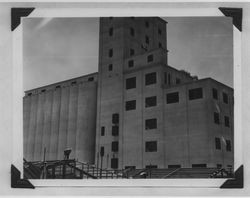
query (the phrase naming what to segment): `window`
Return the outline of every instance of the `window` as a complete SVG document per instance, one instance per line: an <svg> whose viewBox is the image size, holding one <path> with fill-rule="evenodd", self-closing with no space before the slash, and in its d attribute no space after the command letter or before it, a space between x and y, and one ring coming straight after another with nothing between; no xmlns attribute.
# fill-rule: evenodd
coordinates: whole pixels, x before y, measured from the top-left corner
<svg viewBox="0 0 250 198"><path fill-rule="evenodd" d="M153 60L153 55L152 54L147 57L147 62L152 62Z"/></svg>
<svg viewBox="0 0 250 198"><path fill-rule="evenodd" d="M116 169L118 168L118 158L111 158L111 168Z"/></svg>
<svg viewBox="0 0 250 198"><path fill-rule="evenodd" d="M145 105L146 109L147 107L151 107L156 106L157 102L157 97L155 96L151 96L153 97L149 97L145 98Z"/></svg>
<svg viewBox="0 0 250 198"><path fill-rule="evenodd" d="M176 84L180 84L181 80L178 78L176 78Z"/></svg>
<svg viewBox="0 0 250 198"><path fill-rule="evenodd" d="M136 77L134 77L126 79L126 89L129 89L136 88Z"/></svg>
<svg viewBox="0 0 250 198"><path fill-rule="evenodd" d="M215 148L218 150L222 149L221 148L221 143L220 138L215 138Z"/></svg>
<svg viewBox="0 0 250 198"><path fill-rule="evenodd" d="M145 152L156 152L157 150L157 142L155 141L149 141L145 143Z"/></svg>
<svg viewBox="0 0 250 198"><path fill-rule="evenodd" d="M109 28L109 36L113 36L113 28Z"/></svg>
<svg viewBox="0 0 250 198"><path fill-rule="evenodd" d="M197 88L193 89L190 89L189 92L189 100L199 99L203 97L203 92L202 88Z"/></svg>
<svg viewBox="0 0 250 198"><path fill-rule="evenodd" d="M61 88L61 86L59 84L57 87L56 85L56 89Z"/></svg>
<svg viewBox="0 0 250 198"><path fill-rule="evenodd" d="M113 65L111 64L109 64L108 69L110 71L114 70L113 69Z"/></svg>
<svg viewBox="0 0 250 198"><path fill-rule="evenodd" d="M162 33L162 31L159 27L158 32L158 34L161 35Z"/></svg>
<svg viewBox="0 0 250 198"><path fill-rule="evenodd" d="M145 36L145 40L146 44L149 44L149 37L147 36Z"/></svg>
<svg viewBox="0 0 250 198"><path fill-rule="evenodd" d="M192 164L192 168L206 168L207 166L207 164Z"/></svg>
<svg viewBox="0 0 250 198"><path fill-rule="evenodd" d="M90 77L89 76L88 81L93 81L94 79L94 77Z"/></svg>
<svg viewBox="0 0 250 198"><path fill-rule="evenodd" d="M225 93L223 93L223 102L226 104L228 104L228 95Z"/></svg>
<svg viewBox="0 0 250 198"><path fill-rule="evenodd" d="M32 94L33 93L28 93L28 96L31 96Z"/></svg>
<svg viewBox="0 0 250 198"><path fill-rule="evenodd" d="M157 128L157 119L153 118L155 119L149 119L145 120L145 128L146 130L155 129Z"/></svg>
<svg viewBox="0 0 250 198"><path fill-rule="evenodd" d="M149 85L157 83L156 82L156 72L152 72L154 73L149 73L145 75L145 85Z"/></svg>
<svg viewBox="0 0 250 198"><path fill-rule="evenodd" d="M71 82L71 85L76 85L76 81L72 81L74 82Z"/></svg>
<svg viewBox="0 0 250 198"><path fill-rule="evenodd" d="M104 149L103 145L100 149L100 156L103 157L104 155Z"/></svg>
<svg viewBox="0 0 250 198"><path fill-rule="evenodd" d="M130 35L133 36L135 35L135 32L133 28L130 28Z"/></svg>
<svg viewBox="0 0 250 198"><path fill-rule="evenodd" d="M229 117L228 116L224 116L224 118L225 126L228 127L230 126L229 121Z"/></svg>
<svg viewBox="0 0 250 198"><path fill-rule="evenodd" d="M145 27L148 28L149 28L149 22L147 21L145 21Z"/></svg>
<svg viewBox="0 0 250 198"><path fill-rule="evenodd" d="M134 66L134 61L133 60L129 60L128 63L128 67L130 68Z"/></svg>
<svg viewBox="0 0 250 198"><path fill-rule="evenodd" d="M231 144L230 140L226 140L226 151L231 151Z"/></svg>
<svg viewBox="0 0 250 198"><path fill-rule="evenodd" d="M119 126L115 126L117 125L113 126L112 127L112 136L118 136L119 134Z"/></svg>
<svg viewBox="0 0 250 198"><path fill-rule="evenodd" d="M105 134L105 127L103 125L101 128L101 136L104 136Z"/></svg>
<svg viewBox="0 0 250 198"><path fill-rule="evenodd" d="M155 169L159 167L156 165L146 165L145 168L148 169Z"/></svg>
<svg viewBox="0 0 250 198"><path fill-rule="evenodd" d="M126 111L132 110L136 109L136 100L132 100L130 101L126 101L126 108L125 106Z"/></svg>
<svg viewBox="0 0 250 198"><path fill-rule="evenodd" d="M130 49L130 56L134 55L135 53L134 49Z"/></svg>
<svg viewBox="0 0 250 198"><path fill-rule="evenodd" d="M212 90L213 98L217 100L218 98L218 93L217 89L213 88Z"/></svg>
<svg viewBox="0 0 250 198"><path fill-rule="evenodd" d="M176 103L180 102L179 101L179 93L178 92L174 92L172 93L168 93L166 99L167 97L167 104Z"/></svg>
<svg viewBox="0 0 250 198"><path fill-rule="evenodd" d="M171 85L171 75L172 74L168 73L168 85Z"/></svg>
<svg viewBox="0 0 250 198"><path fill-rule="evenodd" d="M112 145L111 147L113 148L111 148L112 152L117 152L118 150L118 141L114 141L113 140Z"/></svg>
<svg viewBox="0 0 250 198"><path fill-rule="evenodd" d="M162 45L159 41L158 47L159 45L159 48L162 48Z"/></svg>
<svg viewBox="0 0 250 198"><path fill-rule="evenodd" d="M168 168L181 168L181 165L168 165Z"/></svg>
<svg viewBox="0 0 250 198"><path fill-rule="evenodd" d="M119 122L119 114L117 113L113 114L112 115L112 123L114 124L118 124Z"/></svg>
<svg viewBox="0 0 250 198"><path fill-rule="evenodd" d="M219 113L215 112L214 113L214 123L219 124L220 124L220 122Z"/></svg>
<svg viewBox="0 0 250 198"><path fill-rule="evenodd" d="M112 57L113 55L113 49L109 49L109 57Z"/></svg>
<svg viewBox="0 0 250 198"><path fill-rule="evenodd" d="M45 92L46 90L47 89L43 89L42 91L41 89L41 92Z"/></svg>

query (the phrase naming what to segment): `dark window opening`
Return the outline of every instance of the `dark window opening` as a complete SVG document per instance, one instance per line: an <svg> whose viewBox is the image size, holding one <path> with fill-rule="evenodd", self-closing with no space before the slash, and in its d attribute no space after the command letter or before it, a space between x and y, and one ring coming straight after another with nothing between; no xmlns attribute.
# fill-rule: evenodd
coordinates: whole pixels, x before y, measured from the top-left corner
<svg viewBox="0 0 250 198"><path fill-rule="evenodd" d="M154 73L149 73L145 75L145 85L148 85L155 84L157 80L156 79L156 72L152 72Z"/></svg>
<svg viewBox="0 0 250 198"><path fill-rule="evenodd" d="M28 93L28 96L31 96L32 94L33 93Z"/></svg>
<svg viewBox="0 0 250 198"><path fill-rule="evenodd" d="M172 74L168 73L168 85L171 85L171 75Z"/></svg>
<svg viewBox="0 0 250 198"><path fill-rule="evenodd" d="M108 69L110 71L114 70L113 69L113 65L111 64L109 64Z"/></svg>
<svg viewBox="0 0 250 198"><path fill-rule="evenodd" d="M94 77L90 77L89 76L88 81L93 81L94 79Z"/></svg>
<svg viewBox="0 0 250 198"><path fill-rule="evenodd" d="M222 164L218 164L216 165L218 169L222 168Z"/></svg>
<svg viewBox="0 0 250 198"><path fill-rule="evenodd" d="M215 112L214 113L214 123L219 124L220 124L220 122L219 113Z"/></svg>
<svg viewBox="0 0 250 198"><path fill-rule="evenodd" d="M134 61L133 60L129 60L128 63L128 67L130 67L130 68L134 66Z"/></svg>
<svg viewBox="0 0 250 198"><path fill-rule="evenodd" d="M157 119L153 118L154 119L149 119L145 120L145 128L146 130L155 129L157 128Z"/></svg>
<svg viewBox="0 0 250 198"><path fill-rule="evenodd" d="M167 104L176 103L180 102L179 101L179 93L178 92L174 92L172 93L168 93L167 96Z"/></svg>
<svg viewBox="0 0 250 198"><path fill-rule="evenodd" d="M47 89L43 89L42 91L41 89L41 92L45 92L46 90Z"/></svg>
<svg viewBox="0 0 250 198"><path fill-rule="evenodd" d="M155 141L147 141L149 142L145 142L145 152L156 152L157 150L157 142Z"/></svg>
<svg viewBox="0 0 250 198"><path fill-rule="evenodd" d="M145 105L146 109L147 107L151 107L156 106L157 102L157 97L155 96L151 96L153 97L149 97L145 98Z"/></svg>
<svg viewBox="0 0 250 198"><path fill-rule="evenodd" d="M135 35L135 32L133 28L130 28L130 35L133 36Z"/></svg>
<svg viewBox="0 0 250 198"><path fill-rule="evenodd" d="M162 45L159 41L158 47L159 45L159 48L162 48Z"/></svg>
<svg viewBox="0 0 250 198"><path fill-rule="evenodd" d="M160 29L158 29L158 34L161 35L162 34L162 30Z"/></svg>
<svg viewBox="0 0 250 198"><path fill-rule="evenodd" d="M152 54L147 57L147 62L152 62L153 60L153 55Z"/></svg>
<svg viewBox="0 0 250 198"><path fill-rule="evenodd" d="M213 96L213 98L217 100L218 98L218 93L217 89L213 88L212 90Z"/></svg>
<svg viewBox="0 0 250 198"><path fill-rule="evenodd" d="M197 88L193 89L190 89L189 92L189 100L199 99L203 97L203 92L202 88Z"/></svg>
<svg viewBox="0 0 250 198"><path fill-rule="evenodd" d="M61 86L59 84L57 87L56 85L56 89L61 88Z"/></svg>
<svg viewBox="0 0 250 198"><path fill-rule="evenodd" d="M118 141L113 141L111 147L112 152L118 152L118 144L119 146Z"/></svg>
<svg viewBox="0 0 250 198"><path fill-rule="evenodd" d="M148 45L149 43L149 37L147 36L145 36L145 41Z"/></svg>
<svg viewBox="0 0 250 198"><path fill-rule="evenodd" d="M228 104L228 95L225 93L223 93L223 102L226 104Z"/></svg>
<svg viewBox="0 0 250 198"><path fill-rule="evenodd" d="M115 126L117 125L113 126L112 127L112 136L118 136L119 134L119 126Z"/></svg>
<svg viewBox="0 0 250 198"><path fill-rule="evenodd" d="M207 166L207 164L192 164L192 168L206 168Z"/></svg>
<svg viewBox="0 0 250 198"><path fill-rule="evenodd" d="M218 150L222 149L221 148L221 143L220 138L215 138L215 148Z"/></svg>
<svg viewBox="0 0 250 198"><path fill-rule="evenodd" d="M168 165L168 168L181 168L181 165Z"/></svg>
<svg viewBox="0 0 250 198"><path fill-rule="evenodd" d="M159 167L156 165L146 165L145 168L148 169L157 169Z"/></svg>
<svg viewBox="0 0 250 198"><path fill-rule="evenodd" d="M229 117L227 116L224 117L225 125L227 127L229 127L230 126L229 121Z"/></svg>
<svg viewBox="0 0 250 198"><path fill-rule="evenodd" d="M111 158L111 168L116 169L118 168L118 158Z"/></svg>
<svg viewBox="0 0 250 198"><path fill-rule="evenodd" d="M104 149L103 145L100 149L100 156L103 157L104 155Z"/></svg>
<svg viewBox="0 0 250 198"><path fill-rule="evenodd" d="M134 49L130 49L130 56L134 55L135 53Z"/></svg>
<svg viewBox="0 0 250 198"><path fill-rule="evenodd" d="M126 101L126 103L125 107L126 111L133 110L137 109L136 108L136 100L132 100L130 101Z"/></svg>
<svg viewBox="0 0 250 198"><path fill-rule="evenodd" d="M114 19L112 18L114 17L109 17L110 20Z"/></svg>
<svg viewBox="0 0 250 198"><path fill-rule="evenodd" d="M226 151L231 151L231 144L230 140L226 140Z"/></svg>
<svg viewBox="0 0 250 198"><path fill-rule="evenodd" d="M147 21L145 21L145 24L146 28L149 28L149 22Z"/></svg>
<svg viewBox="0 0 250 198"><path fill-rule="evenodd" d="M114 124L118 124L119 122L119 114L117 113L113 114L112 115L112 123Z"/></svg>
<svg viewBox="0 0 250 198"><path fill-rule="evenodd" d="M110 28L109 31L109 36L113 36L113 28Z"/></svg>
<svg viewBox="0 0 250 198"><path fill-rule="evenodd" d="M101 128L101 136L104 136L105 134L105 127L103 125Z"/></svg>
<svg viewBox="0 0 250 198"><path fill-rule="evenodd" d="M136 77L134 77L126 79L126 89L129 89L136 88Z"/></svg>
<svg viewBox="0 0 250 198"><path fill-rule="evenodd" d="M180 84L181 82L182 81L178 78L176 78L176 84Z"/></svg>
<svg viewBox="0 0 250 198"><path fill-rule="evenodd" d="M72 81L74 82L71 82L71 85L76 85L76 81Z"/></svg>
<svg viewBox="0 0 250 198"><path fill-rule="evenodd" d="M109 49L109 57L112 57L113 55L113 49Z"/></svg>

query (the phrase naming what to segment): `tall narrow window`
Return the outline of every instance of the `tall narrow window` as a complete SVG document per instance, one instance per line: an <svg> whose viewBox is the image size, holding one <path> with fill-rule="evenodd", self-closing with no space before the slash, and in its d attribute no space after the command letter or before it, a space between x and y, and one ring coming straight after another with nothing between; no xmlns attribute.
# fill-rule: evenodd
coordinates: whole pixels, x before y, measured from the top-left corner
<svg viewBox="0 0 250 198"><path fill-rule="evenodd" d="M128 63L128 67L130 68L134 66L134 61L133 60L129 60Z"/></svg>
<svg viewBox="0 0 250 198"><path fill-rule="evenodd" d="M109 64L108 69L110 71L114 70L113 69L113 65L111 64Z"/></svg>
<svg viewBox="0 0 250 198"><path fill-rule="evenodd" d="M145 36L145 40L146 44L149 44L149 37L147 36Z"/></svg>
<svg viewBox="0 0 250 198"><path fill-rule="evenodd" d="M105 134L105 127L103 125L101 128L101 136L104 136Z"/></svg>
<svg viewBox="0 0 250 198"><path fill-rule="evenodd" d="M157 102L157 97L155 96L151 96L153 97L149 97L145 98L145 105L146 109L147 107L151 107L156 106Z"/></svg>
<svg viewBox="0 0 250 198"><path fill-rule="evenodd" d="M130 31L130 35L133 36L135 35L135 32L133 28L131 26Z"/></svg>
<svg viewBox="0 0 250 198"><path fill-rule="evenodd" d="M220 124L219 113L215 112L214 113L214 123L219 124Z"/></svg>
<svg viewBox="0 0 250 198"><path fill-rule="evenodd" d="M230 126L229 121L229 117L228 116L224 116L224 122L226 127L229 127Z"/></svg>
<svg viewBox="0 0 250 198"><path fill-rule="evenodd" d="M145 120L145 128L146 130L155 129L157 128L157 119L153 118L155 119L149 119Z"/></svg>
<svg viewBox="0 0 250 198"><path fill-rule="evenodd" d="M119 122L119 114L118 113L114 113L113 115L112 113L112 123L114 124L118 124Z"/></svg>
<svg viewBox="0 0 250 198"><path fill-rule="evenodd" d="M104 155L104 148L105 147L101 146L100 151L100 156L103 157Z"/></svg>
<svg viewBox="0 0 250 198"><path fill-rule="evenodd" d="M145 27L148 28L149 28L149 22L147 21L145 21Z"/></svg>
<svg viewBox="0 0 250 198"><path fill-rule="evenodd" d="M126 89L129 89L136 88L136 77L133 77L126 79Z"/></svg>
<svg viewBox="0 0 250 198"><path fill-rule="evenodd" d="M112 144L111 148L112 152L118 152L118 141L113 141Z"/></svg>
<svg viewBox="0 0 250 198"><path fill-rule="evenodd" d="M230 140L226 140L226 151L231 151L231 141Z"/></svg>
<svg viewBox="0 0 250 198"><path fill-rule="evenodd" d="M223 102L226 104L228 104L228 95L225 93L223 93Z"/></svg>
<svg viewBox="0 0 250 198"><path fill-rule="evenodd" d="M221 143L220 138L215 138L215 148L218 150L222 149L221 148Z"/></svg>
<svg viewBox="0 0 250 198"><path fill-rule="evenodd" d="M112 136L118 136L119 134L119 126L115 125L113 126L112 127Z"/></svg>
<svg viewBox="0 0 250 198"><path fill-rule="evenodd" d="M117 169L118 167L118 158L111 158L111 168L113 169Z"/></svg>
<svg viewBox="0 0 250 198"><path fill-rule="evenodd" d="M162 45L159 41L158 47L159 45L159 48L162 48Z"/></svg>
<svg viewBox="0 0 250 198"><path fill-rule="evenodd" d="M213 96L213 98L217 100L218 98L218 93L217 89L213 88L212 90Z"/></svg>
<svg viewBox="0 0 250 198"><path fill-rule="evenodd" d="M159 27L158 32L158 34L161 35L162 33L162 31Z"/></svg>
<svg viewBox="0 0 250 198"><path fill-rule="evenodd" d="M113 36L113 28L111 28L113 27L109 28L109 36Z"/></svg>
<svg viewBox="0 0 250 198"><path fill-rule="evenodd" d="M147 141L149 142L145 142L145 152L156 152L157 150L157 141Z"/></svg>
<svg viewBox="0 0 250 198"><path fill-rule="evenodd" d="M130 56L134 55L135 53L134 49L130 49Z"/></svg>
<svg viewBox="0 0 250 198"><path fill-rule="evenodd" d="M153 60L153 55L151 54L152 55L148 55L147 60L147 62L152 62Z"/></svg>
<svg viewBox="0 0 250 198"><path fill-rule="evenodd" d="M157 84L156 83L157 81L156 76L156 72L151 72L153 73L149 73L145 75L145 85Z"/></svg>
<svg viewBox="0 0 250 198"><path fill-rule="evenodd" d="M189 92L189 100L193 100L202 98L203 97L203 93L202 88L196 88L194 89L190 89Z"/></svg>
<svg viewBox="0 0 250 198"><path fill-rule="evenodd" d="M109 57L112 57L113 55L113 49L109 49Z"/></svg>

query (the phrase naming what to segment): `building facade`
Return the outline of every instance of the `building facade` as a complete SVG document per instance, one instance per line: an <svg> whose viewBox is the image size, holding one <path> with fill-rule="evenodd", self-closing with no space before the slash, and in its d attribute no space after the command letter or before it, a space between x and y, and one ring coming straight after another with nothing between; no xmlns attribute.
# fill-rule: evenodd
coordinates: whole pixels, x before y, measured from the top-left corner
<svg viewBox="0 0 250 198"><path fill-rule="evenodd" d="M60 89L60 94L56 95L57 91L56 86L62 86L65 82L47 86L52 89L51 94L42 91L44 87L26 92L24 99L24 139L27 145L24 150L29 160L40 160L44 145L49 148L49 159L62 158L64 148L72 147L74 157L102 168L113 169L156 167L161 168L186 167L222 167L233 166L233 89L210 78L198 80L196 76L191 76L188 72L178 70L168 65L168 59L166 21L156 17L108 17L100 19L99 54L99 61L98 74L91 74L93 81L89 82L87 76L67 81L67 86ZM56 150L50 145L57 145ZM46 139L50 139L49 147ZM72 81L77 81L72 87ZM86 83L78 79L85 79ZM57 97L61 99L51 99Z"/></svg>

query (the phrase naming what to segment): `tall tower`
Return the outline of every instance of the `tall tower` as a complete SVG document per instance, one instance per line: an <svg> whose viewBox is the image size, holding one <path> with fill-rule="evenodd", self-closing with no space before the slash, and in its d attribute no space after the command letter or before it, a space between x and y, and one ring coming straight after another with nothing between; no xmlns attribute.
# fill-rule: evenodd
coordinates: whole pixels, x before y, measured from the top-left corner
<svg viewBox="0 0 250 198"><path fill-rule="evenodd" d="M134 164L139 168L144 167L146 162L143 161L144 143L144 131L143 114L144 94L153 90L143 90L144 78L145 72L149 73L148 77L149 84L154 84L153 81L158 79L157 87L149 88L162 92L161 86L161 72L156 73L157 77L153 73L149 74L152 66L167 65L166 34L166 22L158 17L109 17L100 19L99 58L99 66L97 110L96 159L96 163L99 167L106 168L123 168L131 165L130 160L135 160ZM136 111L128 112L136 106ZM137 97L136 103L132 100ZM161 68L156 69L161 71Z"/></svg>

